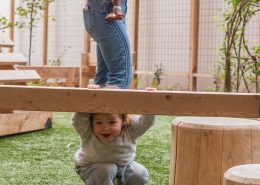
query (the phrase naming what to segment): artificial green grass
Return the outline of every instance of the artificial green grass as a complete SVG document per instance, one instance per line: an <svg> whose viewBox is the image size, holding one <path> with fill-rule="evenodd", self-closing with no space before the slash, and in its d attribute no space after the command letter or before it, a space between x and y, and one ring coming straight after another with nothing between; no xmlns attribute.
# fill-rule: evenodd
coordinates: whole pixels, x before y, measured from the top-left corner
<svg viewBox="0 0 260 185"><path fill-rule="evenodd" d="M74 163L72 159L75 152L79 147L80 141L78 136L71 125L71 113L54 113L53 128L41 131L4 137L0 138L0 185L82 185L82 183L74 170ZM170 124L173 117L159 116L158 117L156 124L143 136L138 140L137 155L136 160L146 166L150 175L149 185L166 185L168 184L170 153Z"/></svg>

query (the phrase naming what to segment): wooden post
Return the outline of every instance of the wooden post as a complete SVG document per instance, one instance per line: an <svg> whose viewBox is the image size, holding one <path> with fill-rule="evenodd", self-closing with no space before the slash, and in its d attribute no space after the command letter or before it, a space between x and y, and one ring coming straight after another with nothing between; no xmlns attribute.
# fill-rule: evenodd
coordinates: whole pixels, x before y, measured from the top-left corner
<svg viewBox="0 0 260 185"><path fill-rule="evenodd" d="M14 16L15 2L16 1L12 0L10 2L10 21L13 25L14 24ZM12 41L14 41L14 27L12 26L10 29L9 36ZM9 47L9 52L13 52L13 47L11 47L10 49Z"/></svg>
<svg viewBox="0 0 260 185"><path fill-rule="evenodd" d="M43 41L42 58L42 63L43 65L47 65L47 61L48 49L48 11L49 7L48 7L49 5L48 0L45 0L44 3L44 17L43 22L44 20L43 25Z"/></svg>
<svg viewBox="0 0 260 185"><path fill-rule="evenodd" d="M132 23L131 40L132 56L133 68L133 72L134 76L133 81L133 88L135 88L136 89L138 84L137 83L137 79L138 75L136 73L138 65L138 39L139 31L138 33L139 27L139 7L140 5L139 0L132 0L132 5L131 10L132 8Z"/></svg>
<svg viewBox="0 0 260 185"><path fill-rule="evenodd" d="M89 81L88 68L89 70L89 60L90 46L91 48L90 43L90 38L89 34L85 31L84 36L84 44L83 53L81 54L81 58L80 75L80 87L86 87L88 85Z"/></svg>
<svg viewBox="0 0 260 185"><path fill-rule="evenodd" d="M198 44L199 38L199 18L200 4L200 0L191 0L192 7L191 10L191 45L190 64L190 69L189 74L190 80L189 89L193 91L196 91L197 89L197 77L194 76L194 74L198 72L198 48L199 42Z"/></svg>
<svg viewBox="0 0 260 185"><path fill-rule="evenodd" d="M246 185L244 184L251 185L260 185L260 164L243 164L245 165L241 165L233 167L227 170L224 175L224 185Z"/></svg>
<svg viewBox="0 0 260 185"><path fill-rule="evenodd" d="M75 87L76 85L75 79L76 77L76 68L70 68L72 69L68 70L67 79L66 86L71 87Z"/></svg>

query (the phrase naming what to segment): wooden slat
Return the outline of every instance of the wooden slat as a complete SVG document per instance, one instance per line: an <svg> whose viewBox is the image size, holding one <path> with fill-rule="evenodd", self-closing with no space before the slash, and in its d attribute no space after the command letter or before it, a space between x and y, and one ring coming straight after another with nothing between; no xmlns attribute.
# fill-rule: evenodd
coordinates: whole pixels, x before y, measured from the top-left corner
<svg viewBox="0 0 260 185"><path fill-rule="evenodd" d="M87 112L120 113L153 114L162 115L176 115L211 116L234 117L247 117L255 118L260 117L260 94L227 93L185 92L159 91L153 92L130 90L93 89L75 88L41 87L11 86L0 86L0 110L20 110L43 111L77 112Z"/></svg>
<svg viewBox="0 0 260 185"><path fill-rule="evenodd" d="M179 73L167 72L163 72L162 71L161 76L172 76L185 77L189 77L189 74L187 73ZM137 70L139 71L135 71L136 74L141 75L154 75L154 72L150 71L141 71Z"/></svg>
<svg viewBox="0 0 260 185"><path fill-rule="evenodd" d="M0 53L0 65L13 65L17 64L21 65L22 64L26 64L28 61L22 53Z"/></svg>
<svg viewBox="0 0 260 185"><path fill-rule="evenodd" d="M33 70L0 70L0 82L24 82L36 80L40 80L41 78L37 72Z"/></svg>
<svg viewBox="0 0 260 185"><path fill-rule="evenodd" d="M79 67L74 67L56 66L15 66L16 69L21 70L36 70L38 73L42 78L51 79L66 79L66 86L74 87L79 85ZM94 67L90 67L89 77L92 79L95 73L95 69Z"/></svg>
<svg viewBox="0 0 260 185"><path fill-rule="evenodd" d="M8 37L4 35L0 35L0 47L13 47L14 45L13 41Z"/></svg>
<svg viewBox="0 0 260 185"><path fill-rule="evenodd" d="M33 70L37 71L38 74L43 78L67 78L69 73L72 71L76 71L75 72L76 77L79 77L79 67L73 67L55 66L16 66L15 68L19 70Z"/></svg>

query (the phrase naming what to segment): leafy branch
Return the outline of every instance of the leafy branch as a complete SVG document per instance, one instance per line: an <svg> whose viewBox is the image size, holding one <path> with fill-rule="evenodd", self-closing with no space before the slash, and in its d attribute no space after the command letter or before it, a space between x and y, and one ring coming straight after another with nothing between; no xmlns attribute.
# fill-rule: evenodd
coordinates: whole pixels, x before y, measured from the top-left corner
<svg viewBox="0 0 260 185"><path fill-rule="evenodd" d="M235 91L239 92L242 80L246 88L247 92L250 92L249 84L254 84L257 93L259 90L259 82L260 68L259 70L260 62L260 46L256 46L251 49L248 46L248 42L245 36L246 31L246 27L252 17L256 15L256 13L260 11L260 0L224 0L228 3L229 7L224 14L224 20L222 25L225 32L225 36L224 41L220 50L223 63L224 71L224 91L229 92Z"/></svg>

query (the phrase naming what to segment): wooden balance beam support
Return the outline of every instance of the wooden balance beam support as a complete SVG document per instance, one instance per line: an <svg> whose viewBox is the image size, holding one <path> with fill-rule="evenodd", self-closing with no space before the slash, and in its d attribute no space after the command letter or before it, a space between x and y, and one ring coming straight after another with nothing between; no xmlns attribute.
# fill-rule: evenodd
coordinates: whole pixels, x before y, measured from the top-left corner
<svg viewBox="0 0 260 185"><path fill-rule="evenodd" d="M35 70L42 78L51 79L66 79L66 86L72 87L79 86L79 67L52 66L16 66L15 68L19 70ZM95 73L95 69L94 69L89 72L89 78L93 78Z"/></svg>
<svg viewBox="0 0 260 185"><path fill-rule="evenodd" d="M33 70L0 70L0 83L24 83L30 81L36 81L41 79L41 78L37 72Z"/></svg>
<svg viewBox="0 0 260 185"><path fill-rule="evenodd" d="M51 124L52 113L48 112L26 111L13 111L15 112L11 113L0 114L0 137L3 136L20 133L33 131L47 129L45 128L50 128L52 123Z"/></svg>
<svg viewBox="0 0 260 185"><path fill-rule="evenodd" d="M76 88L41 87L30 87L22 86L0 85L0 110L16 110L39 111L77 112L129 113L138 114L174 115L176 116L180 115L213 116L256 118L260 117L260 94L226 93L181 92L163 91L155 91L151 92L139 90L100 89L96 90L92 89Z"/></svg>
<svg viewBox="0 0 260 185"><path fill-rule="evenodd" d="M0 65L24 65L28 63L28 61L22 53L0 53Z"/></svg>

